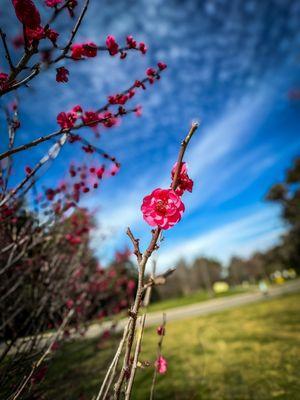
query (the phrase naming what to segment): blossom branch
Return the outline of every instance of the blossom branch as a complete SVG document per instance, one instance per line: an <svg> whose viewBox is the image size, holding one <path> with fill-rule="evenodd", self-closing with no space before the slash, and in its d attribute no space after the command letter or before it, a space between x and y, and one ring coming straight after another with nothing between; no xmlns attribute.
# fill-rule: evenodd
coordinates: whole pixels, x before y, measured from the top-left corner
<svg viewBox="0 0 300 400"><path fill-rule="evenodd" d="M85 2L78 19L73 29L72 30L70 38L61 55L55 59L55 63L62 59L63 59L70 49L74 39L81 24L88 7L89 1L90 0L85 0Z"/></svg>
<svg viewBox="0 0 300 400"><path fill-rule="evenodd" d="M152 231L152 237L148 247L142 255L140 260L137 259L138 265L138 285L135 300L129 314L129 323L128 334L122 368L114 388L114 400L118 400L119 399L126 374L129 373L131 352L135 335L137 317L141 304L143 294L145 269L148 261L152 254L158 247L158 241L162 232L162 228L158 226L157 228ZM181 172L182 162L186 149L193 135L198 127L198 123L193 123L187 135L181 144L171 188L175 190L179 183L179 177Z"/></svg>
<svg viewBox="0 0 300 400"><path fill-rule="evenodd" d="M158 363L162 356L162 347L163 341L165 334L166 319L166 315L167 314L163 313L163 321L162 325L157 329L159 329L158 332L160 334L160 338L158 343L157 356L157 361ZM150 396L149 400L153 400L154 396L154 392L156 381L158 370L159 366L157 365L154 370L151 388L150 392Z"/></svg>
<svg viewBox="0 0 300 400"><path fill-rule="evenodd" d="M140 355L143 337L144 332L148 306L150 302L152 291L152 285L146 288L146 292L144 298L143 306L145 311L143 315L140 318L140 324L139 333L137 338L135 350L129 378L128 383L125 394L125 400L129 400L131 395L132 390L135 376L138 365L139 355ZM153 283L155 279L156 265L156 261L153 261L152 268L151 278L150 278Z"/></svg>
<svg viewBox="0 0 300 400"><path fill-rule="evenodd" d="M83 122L77 125L70 128L63 128L55 131L47 135L43 136L23 145L21 145L5 152L0 155L0 160L4 159L12 155L21 151L27 150L44 142L52 139L57 136L64 134L69 134L73 131L79 130L84 127L88 127L96 123L101 123L109 121L113 117L109 117L105 118L101 118L87 122ZM114 117L119 117L123 115L118 112L112 115ZM135 108L131 110L127 110L126 113L127 114L135 112Z"/></svg>
<svg viewBox="0 0 300 400"><path fill-rule="evenodd" d="M176 268L169 268L169 269L164 272L164 273L157 276L151 276L148 282L144 284L144 291L148 289L150 287L160 285L164 285L166 282L167 278L175 272Z"/></svg>
<svg viewBox="0 0 300 400"><path fill-rule="evenodd" d="M183 141L182 141L180 150L177 161L177 169L176 167L171 187L174 191L177 188L179 179L179 175L181 170L183 158L187 147L193 135L197 129L200 123L194 122L191 127L191 128L189 132Z"/></svg>
<svg viewBox="0 0 300 400"><path fill-rule="evenodd" d="M139 246L139 239L136 239L133 234L130 228L128 226L126 233L130 239L133 245L134 249L134 253L139 263L140 263L142 259L142 255Z"/></svg>
<svg viewBox="0 0 300 400"><path fill-rule="evenodd" d="M71 1L73 0L66 0L64 4L63 4L59 7L56 6L52 15L47 24L48 25L50 25L64 9L68 7L69 3L73 2Z"/></svg>
<svg viewBox="0 0 300 400"><path fill-rule="evenodd" d="M7 60L11 71L14 71L14 67L10 54L7 44L6 39L6 35L2 30L0 27L0 33L3 45L5 52L5 56Z"/></svg>
<svg viewBox="0 0 300 400"><path fill-rule="evenodd" d="M57 340L65 328L67 324L72 317L74 313L74 309L71 309L68 313L64 320L55 334L50 342L49 346L40 358L33 366L30 372L26 378L25 379L21 386L14 395L13 400L16 400L21 394L24 390L26 386L36 370L38 369L45 359L50 353L53 345Z"/></svg>
<svg viewBox="0 0 300 400"><path fill-rule="evenodd" d="M115 118L124 116L131 113L136 112L137 108L132 109L128 110L121 109L116 113L109 117L105 117L97 118L93 120L87 122L83 122L79 124L69 128L63 128L41 137L23 145L14 148L0 154L0 160L4 159L12 155L21 151L27 150L42 143L62 134L71 132L73 130L77 130L86 127L91 126L98 123L104 123L108 121L113 117ZM96 113L100 113L108 109L112 105L109 101L101 107L94 112ZM136 83L120 93L123 95L128 93L136 87ZM138 81L142 86L151 79L147 77L140 81ZM158 78L160 74L156 73L156 78Z"/></svg>
<svg viewBox="0 0 300 400"><path fill-rule="evenodd" d="M0 202L0 208L4 205L13 197L25 186L27 182L29 182L41 167L45 164L51 159L56 158L60 150L65 143L67 138L67 136L66 135L62 137L52 146L51 147L47 153L35 166L18 185L5 196Z"/></svg>
<svg viewBox="0 0 300 400"><path fill-rule="evenodd" d="M10 91L17 89L21 86L23 85L27 85L28 82L32 80L35 76L39 74L41 65L38 63L30 70L32 70L31 73L20 81L17 82L9 86L9 88L5 89L2 90L2 94L4 94Z"/></svg>
<svg viewBox="0 0 300 400"><path fill-rule="evenodd" d="M27 65L29 61L34 54L38 53L38 49L37 44L33 44L29 50L27 47L23 55L17 64L11 72L7 79L7 87L1 90L0 91L0 97L4 94L5 94L13 90L11 87L11 85L19 74L28 67L27 66Z"/></svg>

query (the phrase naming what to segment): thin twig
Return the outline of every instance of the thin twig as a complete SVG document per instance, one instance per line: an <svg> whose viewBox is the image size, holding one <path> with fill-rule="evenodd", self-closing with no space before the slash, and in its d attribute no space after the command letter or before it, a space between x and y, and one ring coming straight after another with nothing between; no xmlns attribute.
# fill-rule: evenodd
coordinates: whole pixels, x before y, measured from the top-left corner
<svg viewBox="0 0 300 400"><path fill-rule="evenodd" d="M126 233L132 242L134 249L134 253L136 256L139 263L142 259L142 255L139 246L139 239L136 239L133 234L129 227L128 226Z"/></svg>
<svg viewBox="0 0 300 400"><path fill-rule="evenodd" d="M11 71L14 71L15 68L12 61L9 50L7 44L6 39L6 35L2 30L0 27L0 33L3 44L3 45L5 52L5 56L7 60Z"/></svg>
<svg viewBox="0 0 300 400"><path fill-rule="evenodd" d="M168 277L177 269L175 268L170 268L162 274L159 275L154 277L154 278L151 277L148 282L144 284L144 290L148 289L150 287L160 285L164 285L166 282L167 277Z"/></svg>
<svg viewBox="0 0 300 400"><path fill-rule="evenodd" d="M53 345L57 340L59 336L73 315L74 313L74 309L71 309L60 326L50 343L48 347L41 357L33 366L30 373L29 374L25 379L25 380L14 396L12 400L16 400L20 395L33 375L34 373L39 367L51 351Z"/></svg>
<svg viewBox="0 0 300 400"><path fill-rule="evenodd" d="M140 326L137 339L136 346L134 354L133 362L132 363L130 375L125 394L125 400L129 400L131 395L133 385L136 372L138 364L138 360L141 349L142 341L143 337L146 318L147 313L144 313L140 318Z"/></svg>
<svg viewBox="0 0 300 400"><path fill-rule="evenodd" d="M162 333L160 337L160 339L158 343L157 358L158 359L161 355L162 351L162 347L163 341L165 334L166 319L166 315L164 312L163 314ZM149 400L153 400L154 396L154 390L156 382L157 374L157 369L155 368L154 370L151 388L150 392L150 396Z"/></svg>
<svg viewBox="0 0 300 400"><path fill-rule="evenodd" d="M138 364L139 355L140 355L145 325L147 313L147 309L150 302L152 291L152 285L147 287L146 293L144 299L143 305L144 309L144 314L140 318L140 329L139 334L137 340L134 356L129 379L125 395L125 400L129 400L131 394L135 376ZM156 265L156 261L153 261L152 268L151 280L153 283L155 279Z"/></svg>
<svg viewBox="0 0 300 400"><path fill-rule="evenodd" d="M33 178L39 169L51 159L56 158L60 150L65 143L67 139L67 135L66 135L62 137L53 145L51 147L47 153L35 166L18 185L5 196L0 202L0 207L1 207L5 204L21 190L26 184L28 182Z"/></svg>
<svg viewBox="0 0 300 400"><path fill-rule="evenodd" d="M112 382L115 375L117 365L121 355L125 342L127 335L129 325L129 321L124 329L122 338L119 344L118 348L112 361L108 369L100 389L98 394L96 400L100 400L101 398L105 399L110 388ZM104 394L105 387L107 388L106 389L105 393ZM102 398L103 392L104 396ZM108 385L107 383L109 380Z"/></svg>
<svg viewBox="0 0 300 400"><path fill-rule="evenodd" d="M19 88L20 86L25 85L37 75L40 71L40 64L36 64L32 69L31 73L20 81L19 81L14 84L10 85L8 89L7 90L5 89L2 90L2 94L4 94L9 91L14 90Z"/></svg>
<svg viewBox="0 0 300 400"><path fill-rule="evenodd" d="M55 63L60 60L63 59L68 52L72 44L78 30L86 12L88 7L89 1L90 0L85 0L85 3L83 7L75 25L73 29L72 30L70 38L61 55L57 57L54 61Z"/></svg>

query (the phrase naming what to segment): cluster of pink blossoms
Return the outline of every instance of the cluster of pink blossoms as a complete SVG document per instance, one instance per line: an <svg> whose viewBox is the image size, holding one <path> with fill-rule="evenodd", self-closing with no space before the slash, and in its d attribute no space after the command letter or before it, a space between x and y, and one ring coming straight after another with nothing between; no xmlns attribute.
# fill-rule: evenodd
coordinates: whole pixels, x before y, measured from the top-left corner
<svg viewBox="0 0 300 400"><path fill-rule="evenodd" d="M32 0L12 0L16 15L19 20L23 25L25 29L26 38L29 42L36 41L47 38L54 43L55 43L59 35L59 34L48 26L44 27L41 24L41 19L40 14L38 10L34 4Z"/></svg>
<svg viewBox="0 0 300 400"><path fill-rule="evenodd" d="M164 357L160 355L155 362L155 367L156 369L159 374L163 374L167 372L167 365L168 367L167 361Z"/></svg>
<svg viewBox="0 0 300 400"><path fill-rule="evenodd" d="M106 45L109 52L111 56L113 56L120 52L120 56L123 60L125 58L127 54L124 50L125 49L120 49L120 47L115 38L113 35L109 35L106 40ZM143 54L146 54L147 50L147 47L144 42L140 42L138 45L137 42L132 36L127 36L126 40L127 46L126 50L129 49L134 49L139 51Z"/></svg>
<svg viewBox="0 0 300 400"><path fill-rule="evenodd" d="M68 82L68 78L69 72L65 67L60 67L56 69L57 73L56 74L56 81L59 82Z"/></svg>
<svg viewBox="0 0 300 400"><path fill-rule="evenodd" d="M57 118L57 122L62 129L69 129L73 128L77 120L80 118L85 125L92 127L94 127L101 123L106 127L111 127L117 123L117 119L111 112L107 111L102 113L98 113L93 111L83 111L80 105L76 105L71 111L67 112L62 112L58 114Z"/></svg>
<svg viewBox="0 0 300 400"><path fill-rule="evenodd" d="M3 72L1 72L0 75L0 89L3 90L7 87L8 74Z"/></svg>
<svg viewBox="0 0 300 400"><path fill-rule="evenodd" d="M69 0L66 6L67 6L67 8L71 17L75 16L73 11L74 9L78 4L77 0ZM48 7L53 8L58 6L64 1L62 0L45 0L45 5Z"/></svg>
<svg viewBox="0 0 300 400"><path fill-rule="evenodd" d="M92 42L86 42L88 43L76 44L72 45L71 50L71 57L75 60L80 60L84 57L90 58L95 57L97 56L97 52L98 50L96 44Z"/></svg>
<svg viewBox="0 0 300 400"><path fill-rule="evenodd" d="M127 36L126 40L127 46L123 48L120 47L113 35L108 35L105 42L106 48L111 56L114 56L120 53L120 58L124 59L127 55L126 51L132 49L138 50L143 54L145 54L147 50L145 43L141 42L137 44L136 40L134 40L132 36ZM71 57L75 60L80 60L86 57L88 58L97 56L98 46L93 42L88 42L84 43L77 43L71 46ZM100 47L100 51L104 49Z"/></svg>
<svg viewBox="0 0 300 400"><path fill-rule="evenodd" d="M177 187L175 189L166 189L156 188L151 194L144 197L141 208L144 220L151 226L156 226L165 230L172 227L179 222L185 209L185 207L181 199L181 197L186 190L192 193L193 185L193 181L188 177L186 163L182 163L181 166L180 172L177 179ZM173 168L171 174L173 180L177 167L177 162Z"/></svg>

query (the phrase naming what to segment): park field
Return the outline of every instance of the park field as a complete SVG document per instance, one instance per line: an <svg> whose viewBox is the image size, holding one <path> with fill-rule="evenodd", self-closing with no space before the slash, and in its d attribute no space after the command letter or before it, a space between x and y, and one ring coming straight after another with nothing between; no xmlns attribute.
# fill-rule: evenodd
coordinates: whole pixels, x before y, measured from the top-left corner
<svg viewBox="0 0 300 400"><path fill-rule="evenodd" d="M167 332L163 346L163 355L169 362L167 374L158 376L154 399L189 400L267 400L271 399L286 400L300 400L300 294L291 294L211 315L188 319L167 324ZM59 400L91 399L98 389L106 367L117 344L117 337L103 341L95 340L84 340L67 344L57 351L45 379L40 388L45 398ZM149 393L153 372L153 366L138 370L133 399L142 400L149 398ZM157 335L154 328L148 328L145 333L141 360L153 362L156 354Z"/></svg>

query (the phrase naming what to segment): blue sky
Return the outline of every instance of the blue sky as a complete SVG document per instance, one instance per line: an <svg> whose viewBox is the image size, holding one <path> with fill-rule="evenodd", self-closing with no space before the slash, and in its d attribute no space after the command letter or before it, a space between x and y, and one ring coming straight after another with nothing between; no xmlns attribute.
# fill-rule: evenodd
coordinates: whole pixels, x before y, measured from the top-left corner
<svg viewBox="0 0 300 400"><path fill-rule="evenodd" d="M143 77L145 69L162 59L169 65L160 82L137 96L135 101L143 105L143 117L130 116L123 120L120 126L103 133L100 146L116 156L123 165L120 173L103 184L101 190L86 199L85 204L95 209L99 227L94 233L93 244L100 257L107 260L113 249L129 243L125 235L128 224L145 245L149 238L149 228L143 221L139 209L143 197L157 187L168 186L171 169L177 154L179 144L192 120L201 120L201 125L187 153L190 174L194 181L194 193L185 195L186 212L182 221L167 233L157 260L161 269L172 266L180 256L192 259L198 255L215 256L226 263L234 253L245 257L255 250L262 250L276 243L285 227L280 219L280 209L264 201L264 195L271 184L283 178L284 172L296 155L300 153L299 115L300 103L289 99L288 91L300 87L300 1L276 0L228 0L184 1L154 0L120 1L93 1L77 40L92 40L99 44L104 43L107 34L114 34L120 42L130 33L150 46L147 55L131 54L123 61L102 54L95 59L69 65L70 81L65 85L56 84L54 71L48 71L33 82L30 89L21 90L22 128L17 139L19 143L56 130L56 114L79 103L86 108L96 108L105 102L106 96L127 87L134 79ZM40 182L40 187L64 178L70 161L86 157L73 146L65 147ZM25 164L32 164L44 154L49 144L35 149L34 153L23 153L22 158L16 158L15 180L22 178ZM12 33L16 32L11 6L7 6L0 20ZM1 56L1 70L5 69L5 62ZM102 232L108 235L103 243ZM92 136L87 129L85 135Z"/></svg>

